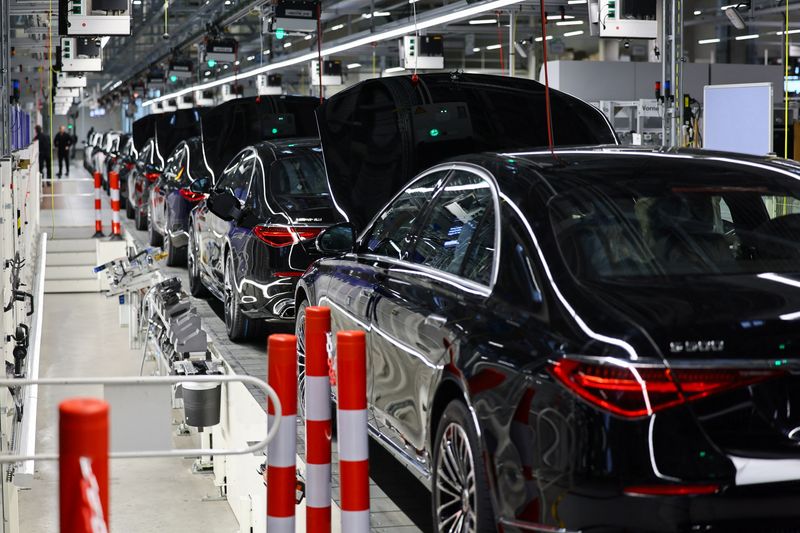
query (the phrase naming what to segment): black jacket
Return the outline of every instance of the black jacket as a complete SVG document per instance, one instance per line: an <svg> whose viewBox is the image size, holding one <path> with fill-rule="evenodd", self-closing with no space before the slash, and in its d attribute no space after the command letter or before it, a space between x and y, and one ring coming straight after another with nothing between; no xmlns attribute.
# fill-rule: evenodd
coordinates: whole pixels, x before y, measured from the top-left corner
<svg viewBox="0 0 800 533"><path fill-rule="evenodd" d="M66 153L69 149L72 144L72 137L69 133L65 132L59 132L54 139L54 145L60 153Z"/></svg>
<svg viewBox="0 0 800 533"><path fill-rule="evenodd" d="M36 135L35 140L38 140L39 152L40 159L41 157L50 158L50 137L43 131Z"/></svg>

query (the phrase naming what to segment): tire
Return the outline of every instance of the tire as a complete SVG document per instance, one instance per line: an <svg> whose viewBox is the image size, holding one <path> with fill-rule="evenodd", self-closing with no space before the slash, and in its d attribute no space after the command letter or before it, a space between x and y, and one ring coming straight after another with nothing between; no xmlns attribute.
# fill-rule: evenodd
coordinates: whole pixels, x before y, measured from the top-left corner
<svg viewBox="0 0 800 533"><path fill-rule="evenodd" d="M295 334L297 341L298 371L298 384L297 415L300 420L305 420L305 414L304 410L305 404L304 400L305 398L305 322L306 310L309 305L307 300L303 300L297 308L295 323Z"/></svg>
<svg viewBox="0 0 800 533"><path fill-rule="evenodd" d="M147 226L149 242L150 246L164 246L164 241L163 236L158 232L154 226L152 219L148 211L147 222Z"/></svg>
<svg viewBox="0 0 800 533"><path fill-rule="evenodd" d="M463 402L456 400L449 403L445 409L438 427L433 449L434 456L433 460L432 507L434 531L466 531L471 532L496 531L496 526L491 505L489 487L479 439L469 411ZM464 516L470 522L454 528ZM457 498L452 493L462 495Z"/></svg>
<svg viewBox="0 0 800 533"><path fill-rule="evenodd" d="M147 230L147 214L143 212L141 208L137 207L134 208L134 212L135 226L137 230L143 231Z"/></svg>
<svg viewBox="0 0 800 533"><path fill-rule="evenodd" d="M129 199L127 202L126 200L125 211L127 219L132 220L135 218L135 214L134 207Z"/></svg>
<svg viewBox="0 0 800 533"><path fill-rule="evenodd" d="M241 312L238 293L233 280L233 260L229 254L225 264L224 275L224 290L225 294L224 307L224 314L227 333L230 340L236 342L243 340L247 337L250 330L250 322Z"/></svg>
<svg viewBox="0 0 800 533"><path fill-rule="evenodd" d="M120 195L120 209L127 209L127 202L128 204L126 197Z"/></svg>
<svg viewBox="0 0 800 533"><path fill-rule="evenodd" d="M182 266L186 265L187 261L187 252L188 246L176 248L172 244L172 238L168 235L163 236L164 250L167 254L166 265L171 267Z"/></svg>
<svg viewBox="0 0 800 533"><path fill-rule="evenodd" d="M204 298L209 295L208 291L201 281L199 270L197 249L193 233L190 231L189 236L189 240L187 248L187 262L190 294L195 297Z"/></svg>

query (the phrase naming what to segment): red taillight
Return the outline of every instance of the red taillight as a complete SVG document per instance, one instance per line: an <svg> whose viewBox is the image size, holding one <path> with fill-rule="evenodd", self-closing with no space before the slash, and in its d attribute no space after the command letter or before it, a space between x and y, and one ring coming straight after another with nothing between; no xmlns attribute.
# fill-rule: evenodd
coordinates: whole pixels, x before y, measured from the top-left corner
<svg viewBox="0 0 800 533"><path fill-rule="evenodd" d="M151 172L147 172L149 173L145 173L145 177L148 181L153 182L157 180L160 176L160 174L159 173Z"/></svg>
<svg viewBox="0 0 800 533"><path fill-rule="evenodd" d="M135 164L130 162L126 163L125 162L125 166L127 170L131 170L135 168Z"/></svg>
<svg viewBox="0 0 800 533"><path fill-rule="evenodd" d="M299 242L305 240L309 240L315 238L321 232L323 228L296 228L281 226L257 226L253 229L253 233L261 240L267 244L274 247L285 247Z"/></svg>
<svg viewBox="0 0 800 533"><path fill-rule="evenodd" d="M624 493L629 495L658 496L676 496L699 495L705 495L717 493L720 489L720 485L716 484L673 485L666 484L664 485L650 485L632 486L624 488Z"/></svg>
<svg viewBox="0 0 800 533"><path fill-rule="evenodd" d="M566 358L552 364L550 371L559 381L586 401L620 416L629 417L641 417L686 402L702 398L722 391L745 386L780 375L782 371L731 369L677 369L669 370L663 367L642 366L593 362Z"/></svg>
<svg viewBox="0 0 800 533"><path fill-rule="evenodd" d="M197 193L192 191L187 188L181 188L178 193L185 199L190 202L198 202L204 199L205 195L201 193Z"/></svg>
<svg viewBox="0 0 800 533"><path fill-rule="evenodd" d="M299 271L280 271L274 273L275 278L276 277L299 277L303 275L303 272Z"/></svg>

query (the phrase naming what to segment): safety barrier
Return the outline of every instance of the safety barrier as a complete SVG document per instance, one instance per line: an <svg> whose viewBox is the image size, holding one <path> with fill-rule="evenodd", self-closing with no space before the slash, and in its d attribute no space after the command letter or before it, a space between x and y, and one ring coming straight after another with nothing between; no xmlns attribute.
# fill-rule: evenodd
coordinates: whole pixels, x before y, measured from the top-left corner
<svg viewBox="0 0 800 533"><path fill-rule="evenodd" d="M364 331L342 331L337 333L336 356L333 361L337 392L338 443L341 499L341 532L366 533L370 532L366 376L366 339ZM331 531L331 403L328 349L330 330L330 310L325 307L310 307L306 309L305 339L306 345L305 366L306 470L306 524L308 532L323 533ZM297 338L293 335L275 334L268 338L268 384L275 389L285 408L280 432L268 449L266 480L267 488L267 529L271 532L293 532L295 527L296 447L295 419L297 391ZM270 412L269 424L275 416Z"/></svg>
<svg viewBox="0 0 800 533"><path fill-rule="evenodd" d="M108 171L109 179L112 214L112 234L110 240L122 240L120 224L120 201L119 176L117 172L113 171Z"/></svg>
<svg viewBox="0 0 800 533"><path fill-rule="evenodd" d="M94 172L95 205L95 234L92 236L96 238L105 236L102 229L102 215L101 194L102 184L100 172Z"/></svg>

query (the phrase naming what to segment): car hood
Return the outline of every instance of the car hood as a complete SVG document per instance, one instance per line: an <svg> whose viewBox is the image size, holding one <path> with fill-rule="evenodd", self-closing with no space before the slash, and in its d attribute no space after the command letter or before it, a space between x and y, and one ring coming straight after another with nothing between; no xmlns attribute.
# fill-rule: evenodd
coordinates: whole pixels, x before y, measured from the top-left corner
<svg viewBox="0 0 800 533"><path fill-rule="evenodd" d="M800 274L762 274L691 277L669 280L645 278L582 284L574 301L579 302L576 310L580 316L593 318L585 321L595 331L630 342L640 357L691 358L734 358L763 359L800 358Z"/></svg>
<svg viewBox="0 0 800 533"><path fill-rule="evenodd" d="M456 156L491 151L508 151L548 145L544 84L526 79L463 73L431 73L366 80L334 95L316 112L327 172L333 196L359 230L412 178L423 170ZM607 120L597 108L559 91L550 90L555 146L617 144L617 138Z"/></svg>

